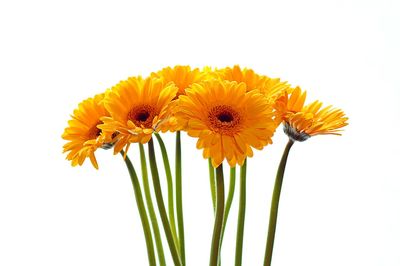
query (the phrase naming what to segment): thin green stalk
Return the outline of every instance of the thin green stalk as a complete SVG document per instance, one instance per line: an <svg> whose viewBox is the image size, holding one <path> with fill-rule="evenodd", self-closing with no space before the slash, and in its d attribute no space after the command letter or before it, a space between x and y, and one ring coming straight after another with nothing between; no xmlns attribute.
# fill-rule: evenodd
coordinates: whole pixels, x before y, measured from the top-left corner
<svg viewBox="0 0 400 266"><path fill-rule="evenodd" d="M237 230L236 243L235 262L235 266L240 266L242 263L243 244L244 228L245 219L246 201L246 180L247 162L247 158L244 162L243 166L241 166L240 173L240 181L239 204L238 221Z"/></svg>
<svg viewBox="0 0 400 266"><path fill-rule="evenodd" d="M134 190L135 197L141 220L145 238L147 249L149 264L151 266L155 266L156 264L154 249L151 231L143 199L142 195L139 181L135 170L128 156L126 156L124 160L128 169L131 180ZM121 154L124 158L124 154L122 151Z"/></svg>
<svg viewBox="0 0 400 266"><path fill-rule="evenodd" d="M173 238L176 246L179 248L180 244L177 235L175 218L174 199L173 181L171 171L168 155L165 145L160 135L156 133L155 135L158 141L161 151L164 166L165 170L167 183L168 201L168 215L172 232Z"/></svg>
<svg viewBox="0 0 400 266"><path fill-rule="evenodd" d="M216 198L215 181L215 170L212 164L211 158L209 158L208 161L209 170L210 188L212 200L213 207L213 211L215 212L216 204Z"/></svg>
<svg viewBox="0 0 400 266"><path fill-rule="evenodd" d="M230 180L228 193L226 202L225 206L226 206L224 214L224 220L222 230L221 246L222 244L223 238L226 225L229 214L233 199L235 190L236 174L236 167L232 167L230 170Z"/></svg>
<svg viewBox="0 0 400 266"><path fill-rule="evenodd" d="M182 265L186 265L185 252L185 247L184 224L183 216L182 195L182 167L181 144L181 136L180 131L176 131L176 155L175 162L176 184L176 203L177 217L178 227L180 250Z"/></svg>
<svg viewBox="0 0 400 266"><path fill-rule="evenodd" d="M220 253L220 248L221 236L223 221L224 210L225 200L223 169L222 164L217 167L216 172L216 205L215 220L212 241L210 256L210 266L217 266L218 264Z"/></svg>
<svg viewBox="0 0 400 266"><path fill-rule="evenodd" d="M170 250L172 258L174 262L175 266L179 266L182 265L180 259L172 234L171 228L168 219L163 198L162 192L157 165L155 154L154 145L152 138L148 143L148 147L150 166L153 179L153 183L158 207L164 230Z"/></svg>
<svg viewBox="0 0 400 266"><path fill-rule="evenodd" d="M230 177L229 188L227 197L225 205L226 206L225 208L223 222L221 237L220 248L221 249L224 236L225 229L226 227L227 221L232 203L235 190L236 174L236 167L232 167L230 170ZM221 255L219 258L219 263L217 264L221 265Z"/></svg>
<svg viewBox="0 0 400 266"><path fill-rule="evenodd" d="M287 160L290 149L294 142L293 140L289 139L281 159L278 169L275 182L272 199L271 204L269 223L268 232L264 262L264 266L271 266L272 257L275 235L277 219L279 203L280 196L283 180L284 173Z"/></svg>
<svg viewBox="0 0 400 266"><path fill-rule="evenodd" d="M142 175L144 191L147 205L148 209L153 230L160 266L166 266L165 257L163 249L162 241L160 233L156 215L154 210L154 206L152 201L150 189L149 185L147 165L146 161L146 157L144 149L143 144L139 143L139 147L141 164Z"/></svg>

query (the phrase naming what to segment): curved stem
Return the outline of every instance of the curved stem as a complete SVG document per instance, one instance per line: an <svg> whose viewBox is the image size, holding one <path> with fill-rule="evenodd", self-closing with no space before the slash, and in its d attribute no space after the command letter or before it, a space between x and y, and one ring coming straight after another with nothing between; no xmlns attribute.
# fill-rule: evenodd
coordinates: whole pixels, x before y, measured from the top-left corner
<svg viewBox="0 0 400 266"><path fill-rule="evenodd" d="M174 241L171 230L170 223L169 223L163 199L158 170L156 160L153 140L151 138L148 144L149 158L151 171L153 179L153 183L158 207L164 230L170 250L173 261L176 266L180 266L181 264L180 258L177 251L177 248Z"/></svg>
<svg viewBox="0 0 400 266"><path fill-rule="evenodd" d="M209 172L210 188L212 200L214 214L215 214L216 202L216 198L215 181L215 170L212 164L211 158L208 159Z"/></svg>
<svg viewBox="0 0 400 266"><path fill-rule="evenodd" d="M240 266L242 263L243 244L244 226L245 219L246 201L246 180L247 162L247 158L244 162L243 166L241 166L240 173L240 185L239 202L238 223L237 228L236 245L235 262L235 266Z"/></svg>
<svg viewBox="0 0 400 266"><path fill-rule="evenodd" d="M224 220L222 230L221 245L224 235L224 233L227 221L232 203L234 195L235 190L236 172L236 167L232 167L230 170L230 180L228 193L226 202L225 206L224 216Z"/></svg>
<svg viewBox="0 0 400 266"><path fill-rule="evenodd" d="M129 172L131 180L134 190L136 201L140 216L144 233L147 249L149 264L151 266L155 266L156 264L154 249L152 237L149 223L142 195L138 178L134 168L128 156L122 152L120 153L123 157Z"/></svg>
<svg viewBox="0 0 400 266"><path fill-rule="evenodd" d="M215 220L212 241L210 257L210 266L217 266L220 254L220 248L221 236L223 220L224 208L225 203L224 186L223 168L222 164L217 167L216 172L216 191L217 189L216 198L216 205Z"/></svg>
<svg viewBox="0 0 400 266"><path fill-rule="evenodd" d="M176 202L177 218L178 226L180 254L181 256L182 265L185 265L185 248L184 225L183 217L182 194L182 167L181 144L181 138L180 131L176 131L176 155L175 162L176 184Z"/></svg>
<svg viewBox="0 0 400 266"><path fill-rule="evenodd" d="M160 266L166 266L165 257L163 249L162 241L160 233L156 215L154 210L154 206L152 201L150 189L149 185L147 165L146 161L146 157L144 149L143 144L139 143L139 147L141 164L142 175L144 192L151 222L153 230Z"/></svg>
<svg viewBox="0 0 400 266"><path fill-rule="evenodd" d="M176 246L179 248L180 245L177 236L175 217L174 200L174 196L173 183L170 165L167 151L164 143L161 137L157 132L155 135L158 141L160 148L166 175L167 184L168 200L168 215L173 238Z"/></svg>
<svg viewBox="0 0 400 266"><path fill-rule="evenodd" d="M270 266L272 259L273 248L275 236L276 226L278 211L280 195L282 186L284 173L287 160L290 149L294 142L293 140L289 139L281 159L278 169L275 182L272 199L271 204L269 223L268 232L264 262L264 266Z"/></svg>
<svg viewBox="0 0 400 266"><path fill-rule="evenodd" d="M224 236L225 229L226 227L227 221L232 203L235 190L236 174L236 166L230 169L230 177L229 188L227 197L225 205L226 206L224 212L223 223L221 236L220 249L221 249ZM218 265L221 265L221 257L220 255Z"/></svg>

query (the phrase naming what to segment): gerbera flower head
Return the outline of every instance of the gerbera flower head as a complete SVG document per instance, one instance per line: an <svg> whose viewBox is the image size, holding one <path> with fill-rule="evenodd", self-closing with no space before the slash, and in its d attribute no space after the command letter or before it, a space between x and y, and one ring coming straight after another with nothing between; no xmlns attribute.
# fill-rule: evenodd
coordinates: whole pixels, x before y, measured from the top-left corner
<svg viewBox="0 0 400 266"><path fill-rule="evenodd" d="M63 146L63 152L68 152L66 159L71 161L72 166L82 165L86 158L89 157L92 164L98 170L98 164L94 154L99 147L106 148L110 146L112 142L111 136L103 132L97 127L102 123L100 118L109 115L103 104L104 94L100 94L87 99L80 103L71 116L72 119L68 121L68 126L61 137L69 142Z"/></svg>
<svg viewBox="0 0 400 266"><path fill-rule="evenodd" d="M306 98L306 91L302 92L300 88L296 87L290 95L286 94L280 97L277 101L275 106L281 119L284 124L284 131L292 140L303 141L312 136L328 134L341 135L340 132L344 126L348 125L347 121L348 119L342 110L329 106L322 108L322 103L318 101L314 101L312 104L304 105Z"/></svg>
<svg viewBox="0 0 400 266"><path fill-rule="evenodd" d="M242 69L236 64L233 68L229 67L222 69L216 70L215 72L218 77L224 80L235 81L239 83L243 82L247 85L247 90L249 91L257 89L268 98L273 101L287 90L290 89L290 85L286 82L282 82L279 78L271 78L267 76L258 74L251 69L244 68Z"/></svg>
<svg viewBox="0 0 400 266"><path fill-rule="evenodd" d="M178 119L186 124L186 131L190 136L198 138L197 144L197 148L203 149L203 158L210 158L214 167L219 166L225 158L231 167L237 164L242 165L246 157L251 157L253 154L252 148L261 149L266 145L272 143L271 138L276 128L276 124L273 120L273 113L271 105L261 93L257 90L246 92L246 84L232 81L223 81L215 79L198 84L194 84L186 91L186 95L181 95L177 103L178 107L175 114Z"/></svg>
<svg viewBox="0 0 400 266"><path fill-rule="evenodd" d="M167 115L168 106L176 95L178 89L172 82L167 85L161 79L150 77L144 79L140 77L131 77L126 80L120 82L107 92L103 102L110 115L102 118L103 124L98 127L109 134L117 132L114 154L120 152L126 146L128 148L130 143L134 142L147 143L151 138L153 132L159 130L158 125Z"/></svg>
<svg viewBox="0 0 400 266"><path fill-rule="evenodd" d="M194 83L201 82L205 76L205 73L197 68L193 69L189 66L184 66L178 65L172 68L170 67L166 67L161 70L157 72L152 72L151 76L161 79L166 84L173 83L178 89L175 99L177 99L180 95L185 94L186 89L190 87ZM175 106L174 104L170 104L166 112L167 114L165 118L159 125L160 131L164 132L169 131L173 132L178 130L182 130L182 128L173 114L172 110Z"/></svg>
<svg viewBox="0 0 400 266"><path fill-rule="evenodd" d="M166 67L161 70L157 72L152 73L153 77L161 78L165 84L171 82L175 84L178 89L177 96L182 95L180 94L185 94L185 90L191 86L194 83L200 82L203 79L204 73L197 68L193 69L189 66L184 66L178 65L172 68L170 67Z"/></svg>

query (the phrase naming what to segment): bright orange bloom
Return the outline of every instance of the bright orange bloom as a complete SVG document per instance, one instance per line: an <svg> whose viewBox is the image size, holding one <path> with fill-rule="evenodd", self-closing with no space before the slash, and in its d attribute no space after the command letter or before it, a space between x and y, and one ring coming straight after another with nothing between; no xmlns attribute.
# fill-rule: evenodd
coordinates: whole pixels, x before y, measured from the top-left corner
<svg viewBox="0 0 400 266"><path fill-rule="evenodd" d="M62 147L64 148L63 152L69 152L66 158L71 161L72 166L82 165L86 158L89 157L93 166L98 170L98 164L96 159L94 153L99 147L107 146L112 140L97 127L102 123L100 118L109 115L102 103L105 94L100 94L90 98L86 99L79 104L77 109L74 110L73 115L71 115L72 119L68 121L68 126L61 137L69 142Z"/></svg>
<svg viewBox="0 0 400 266"><path fill-rule="evenodd" d="M152 138L152 133L159 130L158 125L167 115L168 106L176 96L178 89L175 85L171 83L165 86L162 80L152 77L144 79L140 77L131 77L126 80L122 81L107 92L103 103L110 114L110 117L102 117L103 124L98 127L109 134L117 132L114 154L119 152L126 146L127 150L130 143L135 142L146 143Z"/></svg>
<svg viewBox="0 0 400 266"><path fill-rule="evenodd" d="M164 68L158 72L154 72L150 75L153 77L159 78L166 84L173 83L178 89L175 99L177 99L179 95L184 95L186 89L190 87L194 83L201 82L205 77L205 73L201 71L197 68L193 69L189 66L182 66L178 65L172 68L168 67ZM165 119L159 124L160 131L164 132L169 131L173 132L178 130L182 130L182 128L178 123L172 112L175 105L170 103Z"/></svg>
<svg viewBox="0 0 400 266"><path fill-rule="evenodd" d="M251 157L253 154L252 148L261 149L266 145L272 143L271 138L276 128L276 124L273 120L273 112L272 107L265 97L256 90L246 92L246 84L228 81L214 80L205 81L201 84L193 84L190 88L186 90L186 95L181 95L178 101L175 115L179 121L185 125L185 129L191 137L198 137L197 148L202 149L204 158L210 158L214 167L219 166L225 158L230 166L242 165L246 157Z"/></svg>
<svg viewBox="0 0 400 266"><path fill-rule="evenodd" d="M169 67L164 68L157 72L152 73L151 76L163 79L164 84L171 82L175 84L178 88L177 96L184 94L186 89L190 87L194 83L199 82L203 80L204 74L197 68L193 69L189 66L182 66L178 65L173 68Z"/></svg>
<svg viewBox="0 0 400 266"><path fill-rule="evenodd" d="M244 82L247 87L247 91L249 91L257 89L268 98L273 101L287 90L290 90L290 86L287 82L283 82L278 78L273 79L266 76L257 74L251 69L246 68L242 69L237 64L233 68L229 67L222 69L216 70L215 72L218 77L224 80L235 81L239 83Z"/></svg>
<svg viewBox="0 0 400 266"><path fill-rule="evenodd" d="M311 136L327 134L340 135L341 128L349 124L347 122L348 119L342 110L328 106L321 109L323 103L317 101L305 106L304 105L306 97L306 91L302 92L300 88L296 87L289 97L287 93L278 99L275 106L279 114L279 117L284 121L285 131L293 140L303 141Z"/></svg>

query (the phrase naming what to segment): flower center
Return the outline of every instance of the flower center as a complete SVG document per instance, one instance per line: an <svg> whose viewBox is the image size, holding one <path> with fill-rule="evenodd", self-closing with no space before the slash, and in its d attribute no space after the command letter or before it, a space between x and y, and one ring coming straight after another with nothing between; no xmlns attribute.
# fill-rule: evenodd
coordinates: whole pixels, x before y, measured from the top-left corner
<svg viewBox="0 0 400 266"><path fill-rule="evenodd" d="M96 139L99 135L100 137L101 131L101 129L97 128L97 124L98 125L103 123L100 121L98 121L95 125L90 128L88 132L88 138L91 139Z"/></svg>
<svg viewBox="0 0 400 266"><path fill-rule="evenodd" d="M227 112L224 112L220 113L217 117L221 122L225 122L228 123L233 121L233 117L231 113Z"/></svg>
<svg viewBox="0 0 400 266"><path fill-rule="evenodd" d="M146 122L146 121L150 115L148 111L146 110L142 110L141 112L137 113L135 118L136 118L137 121Z"/></svg>
<svg viewBox="0 0 400 266"><path fill-rule="evenodd" d="M140 127L151 128L152 126L152 122L155 115L155 110L152 106L148 105L140 105L142 106L137 106L131 109L128 114L127 119L132 121L136 126Z"/></svg>
<svg viewBox="0 0 400 266"><path fill-rule="evenodd" d="M216 132L226 135L233 135L239 131L240 127L241 117L239 113L230 106L226 105L219 105L210 109L208 116L209 123L211 128Z"/></svg>

